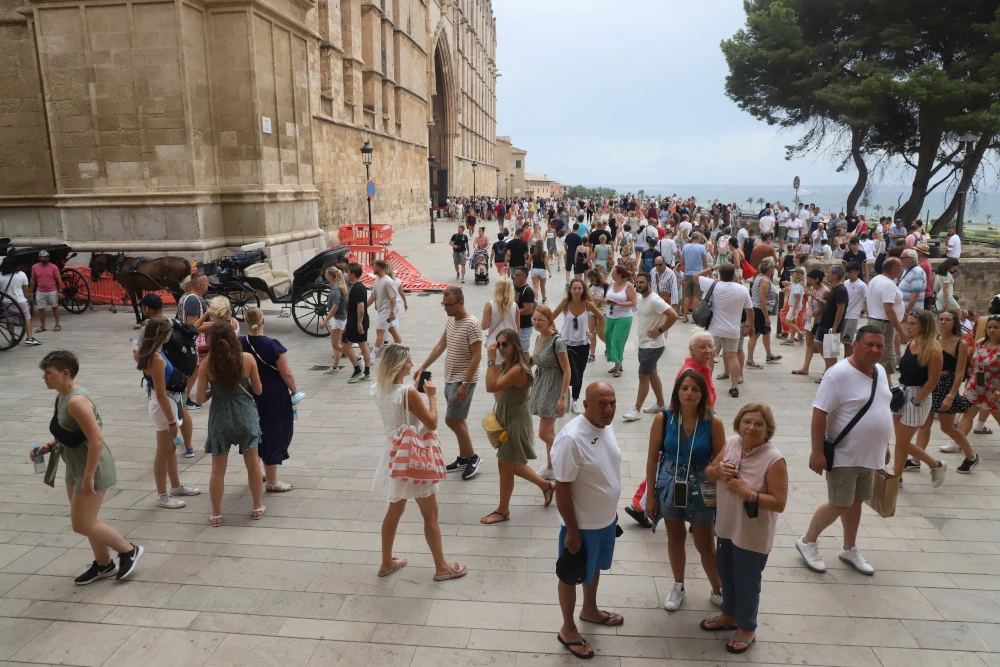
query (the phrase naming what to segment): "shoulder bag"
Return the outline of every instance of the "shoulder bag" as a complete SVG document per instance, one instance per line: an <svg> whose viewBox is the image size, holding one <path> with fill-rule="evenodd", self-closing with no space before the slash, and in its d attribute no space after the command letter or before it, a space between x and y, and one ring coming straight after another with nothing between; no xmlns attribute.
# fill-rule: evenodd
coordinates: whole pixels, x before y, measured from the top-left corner
<svg viewBox="0 0 1000 667"><path fill-rule="evenodd" d="M823 445L823 451L826 462L826 470L830 472L833 468L835 450L836 446L842 441L864 416L870 408L873 402L876 393L879 374L876 366L873 370L874 376L872 381L871 394L867 402L844 428L834 441L824 438Z"/></svg>
<svg viewBox="0 0 1000 667"><path fill-rule="evenodd" d="M718 280L715 280L695 310L692 317L695 324L703 328L707 329L711 323L712 317L712 295Z"/></svg>
<svg viewBox="0 0 1000 667"><path fill-rule="evenodd" d="M421 432L410 423L410 413L408 409L408 388L404 388L403 397L403 404L405 423L399 427L393 436L388 461L391 477L404 480L414 484L431 484L447 479L447 474L440 441L437 431L427 431Z"/></svg>

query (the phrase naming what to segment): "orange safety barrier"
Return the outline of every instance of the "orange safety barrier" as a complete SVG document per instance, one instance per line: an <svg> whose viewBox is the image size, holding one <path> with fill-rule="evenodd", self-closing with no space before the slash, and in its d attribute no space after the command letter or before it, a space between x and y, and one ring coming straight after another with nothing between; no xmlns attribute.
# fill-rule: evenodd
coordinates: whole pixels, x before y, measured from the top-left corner
<svg viewBox="0 0 1000 667"><path fill-rule="evenodd" d="M87 280L90 285L91 302L97 304L110 304L123 305L130 304L130 300L122 287L106 273L98 280L93 280L89 266L73 266L68 267L80 272ZM156 292L165 304L175 304L176 302L172 294L166 290Z"/></svg>
<svg viewBox="0 0 1000 667"><path fill-rule="evenodd" d="M356 224L354 225L342 225L338 231L340 243L344 245L365 244L369 241L369 230L367 224ZM372 227L372 243L376 245L390 245L392 240L393 232L393 228L391 224L374 224Z"/></svg>
<svg viewBox="0 0 1000 667"><path fill-rule="evenodd" d="M403 289L408 292L423 291L442 291L450 285L428 280L409 262L398 253L381 246L351 245L349 259L361 263L363 272L362 282L369 288L375 282L372 273L372 263L377 259L384 259L393 269L395 277L399 278Z"/></svg>

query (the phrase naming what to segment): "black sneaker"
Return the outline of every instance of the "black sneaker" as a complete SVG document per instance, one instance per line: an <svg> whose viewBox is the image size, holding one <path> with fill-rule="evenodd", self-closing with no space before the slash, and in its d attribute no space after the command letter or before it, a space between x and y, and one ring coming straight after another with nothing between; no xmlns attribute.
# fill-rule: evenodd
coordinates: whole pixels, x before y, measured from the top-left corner
<svg viewBox="0 0 1000 667"><path fill-rule="evenodd" d="M957 472L961 474L968 474L979 465L980 461L980 457L976 455L975 459L971 460L967 459L967 458L963 460L962 464L957 468Z"/></svg>
<svg viewBox="0 0 1000 667"><path fill-rule="evenodd" d="M913 460L907 459L904 465L904 472L909 471L919 471L921 468L921 463Z"/></svg>
<svg viewBox="0 0 1000 667"><path fill-rule="evenodd" d="M346 382L352 384L362 380L365 377L361 371L356 371Z"/></svg>
<svg viewBox="0 0 1000 667"><path fill-rule="evenodd" d="M477 455L476 455L470 459L468 459L464 470L462 474L462 480L469 480L477 474L482 462L481 458Z"/></svg>
<svg viewBox="0 0 1000 667"><path fill-rule="evenodd" d="M202 404L197 403L189 398L186 402L185 406L189 411L194 410L199 410L202 408Z"/></svg>
<svg viewBox="0 0 1000 667"><path fill-rule="evenodd" d="M100 566L95 559L86 572L75 578L75 585L87 585L96 581L113 576L118 572L118 566L113 560L106 565Z"/></svg>
<svg viewBox="0 0 1000 667"><path fill-rule="evenodd" d="M120 563L119 571L117 575L117 580L122 580L128 577L134 570L137 563L144 553L144 547L133 545L133 549L125 553L119 553Z"/></svg>
<svg viewBox="0 0 1000 667"><path fill-rule="evenodd" d="M457 457L452 463L446 465L446 471L450 473L455 472L464 469L469 460L461 457Z"/></svg>

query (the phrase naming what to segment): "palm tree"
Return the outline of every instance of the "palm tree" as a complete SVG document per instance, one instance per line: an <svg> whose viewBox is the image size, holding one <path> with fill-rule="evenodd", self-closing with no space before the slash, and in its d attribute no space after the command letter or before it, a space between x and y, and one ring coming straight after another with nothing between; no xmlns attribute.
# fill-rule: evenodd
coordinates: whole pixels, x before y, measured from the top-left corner
<svg viewBox="0 0 1000 667"><path fill-rule="evenodd" d="M752 206L754 201L752 197L748 197L747 202L748 202L748 206Z"/></svg>
<svg viewBox="0 0 1000 667"><path fill-rule="evenodd" d="M880 214L882 210L882 206L877 204L873 206L873 209L876 214Z"/></svg>
<svg viewBox="0 0 1000 667"><path fill-rule="evenodd" d="M859 204L865 208L865 216L867 217L868 212L867 210L868 208L871 204L870 200L866 197L865 196Z"/></svg>
<svg viewBox="0 0 1000 667"><path fill-rule="evenodd" d="M758 205L762 207L765 202L766 201L762 198L758 198L757 201Z"/></svg>
<svg viewBox="0 0 1000 667"><path fill-rule="evenodd" d="M896 207L894 206L889 206L888 209L887 209L890 214L890 217L892 217L892 215L896 209Z"/></svg>

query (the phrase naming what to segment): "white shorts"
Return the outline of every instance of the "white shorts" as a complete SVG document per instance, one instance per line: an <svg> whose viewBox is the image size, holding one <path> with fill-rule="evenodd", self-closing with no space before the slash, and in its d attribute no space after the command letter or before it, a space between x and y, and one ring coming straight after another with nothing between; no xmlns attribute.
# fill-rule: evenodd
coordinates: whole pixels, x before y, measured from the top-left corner
<svg viewBox="0 0 1000 667"><path fill-rule="evenodd" d="M900 410L894 413L900 416L901 424L912 427L918 427L924 424L931 409L932 400L931 396L926 397L922 402L920 406L913 405L910 401L911 398L915 398L920 392L923 387L917 386L913 386L899 385L902 387L904 394L906 400Z"/></svg>
<svg viewBox="0 0 1000 667"><path fill-rule="evenodd" d="M56 309L59 304L59 295L58 291L52 291L48 292L36 292L35 297L37 309L51 308Z"/></svg>
<svg viewBox="0 0 1000 667"><path fill-rule="evenodd" d="M390 328L394 328L396 324L395 320L390 321L389 318L392 313L388 308L384 310L379 310L378 315L377 330L382 331L388 330Z"/></svg>
<svg viewBox="0 0 1000 667"><path fill-rule="evenodd" d="M337 319L333 318L329 321L328 325L329 331L338 330L342 331L345 330L347 321L346 319Z"/></svg>
<svg viewBox="0 0 1000 667"><path fill-rule="evenodd" d="M26 322L31 320L31 307L29 301L17 301L16 304L23 316ZM12 313L14 318L16 318L16 312Z"/></svg>
<svg viewBox="0 0 1000 667"><path fill-rule="evenodd" d="M163 413L154 391L150 393L148 401L148 410L155 429L157 431L164 431L168 430L168 423L171 419ZM167 396L172 406L176 406L176 414L172 416L176 419L178 427L182 422L182 410L185 400L184 393L175 393L167 392Z"/></svg>

